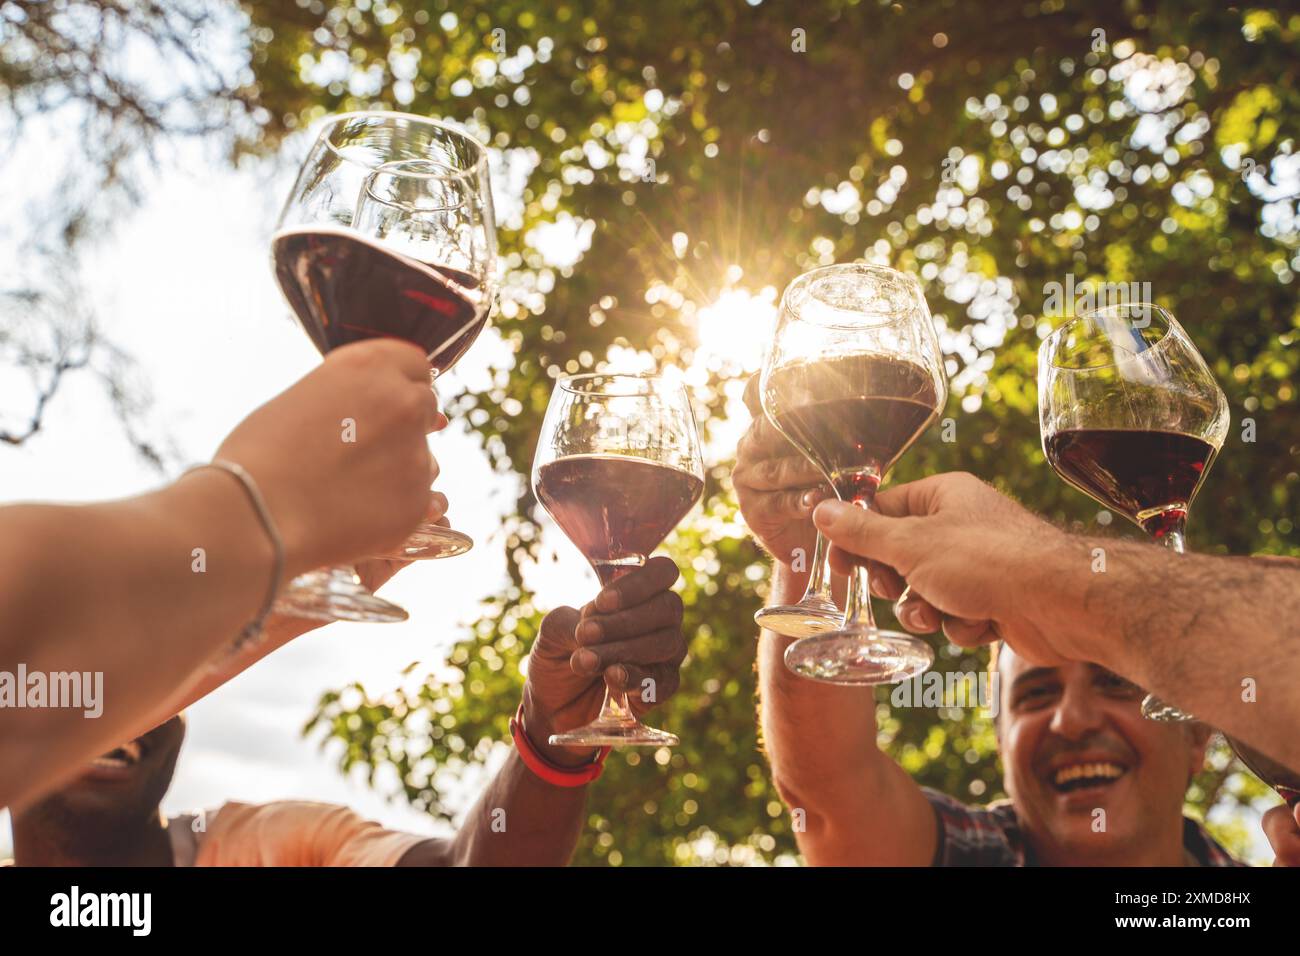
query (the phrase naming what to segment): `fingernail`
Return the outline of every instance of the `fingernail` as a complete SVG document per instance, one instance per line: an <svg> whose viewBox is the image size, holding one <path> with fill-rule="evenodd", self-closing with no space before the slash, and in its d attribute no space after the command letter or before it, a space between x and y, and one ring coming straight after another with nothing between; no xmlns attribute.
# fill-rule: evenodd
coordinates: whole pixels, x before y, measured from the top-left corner
<svg viewBox="0 0 1300 956"><path fill-rule="evenodd" d="M819 496L816 491L811 490L804 493L800 500L801 505L805 508L812 508L817 502Z"/></svg>
<svg viewBox="0 0 1300 956"><path fill-rule="evenodd" d="M831 528L842 518L849 514L853 505L837 500L828 500L820 503L816 508L813 514L815 525L821 530L825 531Z"/></svg>
<svg viewBox="0 0 1300 956"><path fill-rule="evenodd" d="M577 669L588 673L594 671L598 660L597 654L589 650L584 649L577 652L573 660L573 663Z"/></svg>
<svg viewBox="0 0 1300 956"><path fill-rule="evenodd" d="M625 667L621 665L607 669L607 674L614 683L620 688L626 688L628 681L628 675Z"/></svg>
<svg viewBox="0 0 1300 956"><path fill-rule="evenodd" d="M598 641L602 632L601 624L591 620L581 622L576 631L575 635L582 643L592 643Z"/></svg>
<svg viewBox="0 0 1300 956"><path fill-rule="evenodd" d="M619 595L617 591L607 590L603 590L597 596L594 602L598 610L606 612L616 610L619 605Z"/></svg>

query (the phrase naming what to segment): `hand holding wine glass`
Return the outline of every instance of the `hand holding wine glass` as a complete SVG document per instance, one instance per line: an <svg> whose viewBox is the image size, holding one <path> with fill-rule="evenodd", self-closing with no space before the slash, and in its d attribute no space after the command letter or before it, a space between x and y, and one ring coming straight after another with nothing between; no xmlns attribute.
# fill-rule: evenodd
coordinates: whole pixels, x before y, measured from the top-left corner
<svg viewBox="0 0 1300 956"><path fill-rule="evenodd" d="M627 695L630 711L636 718L669 699L679 687L679 669L688 649L682 630L683 607L680 597L670 589L680 575L676 565L667 557L657 556L613 581L582 609L559 607L546 614L539 635L530 651L524 701L525 728L534 744L556 763L579 763L591 756L580 749L565 746L546 751L548 737L590 724L599 715L606 690Z"/></svg>
<svg viewBox="0 0 1300 956"><path fill-rule="evenodd" d="M814 552L816 531L812 523L812 511L818 502L834 496L821 472L788 441L760 412L738 443L736 464L732 474L742 516L751 532L775 560L788 565L801 555L806 559Z"/></svg>
<svg viewBox="0 0 1300 956"><path fill-rule="evenodd" d="M1230 419L1226 398L1200 353L1171 313L1150 303L1121 303L1078 316L1058 328L1042 342L1039 354L1039 406L1042 443L1047 460L1062 478L1109 509L1125 516L1166 547L1182 553L1188 509L1226 437ZM1143 715L1156 720L1188 720L1194 718L1150 695L1143 703Z"/></svg>
<svg viewBox="0 0 1300 956"><path fill-rule="evenodd" d="M868 509L891 466L937 417L947 395L946 375L932 319L916 279L886 267L847 263L815 270L798 277L784 292L774 336L764 363L761 383L762 405L769 419L823 474L840 499ZM786 665L804 676L835 683L874 684L902 680L928 668L934 657L927 643L910 635L875 628L866 569L853 567L842 629L804 637L786 649Z"/></svg>
<svg viewBox="0 0 1300 956"><path fill-rule="evenodd" d="M533 462L533 489L539 501L592 566L603 586L602 595L620 593L611 586L647 563L647 558L702 496L704 474L698 432L691 404L683 387L658 377L596 373L561 378L552 393ZM551 736L551 744L584 747L624 745L671 745L679 742L675 735L644 726L637 720L625 688L608 689L598 716L587 725ZM593 609L600 612L616 610L597 599Z"/></svg>
<svg viewBox="0 0 1300 956"><path fill-rule="evenodd" d="M434 499L429 486L434 464L424 435L446 424L428 387L423 355L406 344L389 340L362 343L339 350L295 385L253 412L223 442L215 456L241 464L257 481L284 541L290 572L352 558L397 542L425 515ZM359 423L354 442L341 441L340 422L347 418Z"/></svg>
<svg viewBox="0 0 1300 956"><path fill-rule="evenodd" d="M485 146L470 136L441 122L402 113L357 111L327 120L302 166L272 238L273 263L280 288L309 337L323 354L353 342L376 338L397 338L415 344L426 355L426 386L460 359L487 322L496 287L496 236ZM323 620L403 621L405 611L372 595L349 569L334 566L295 579L279 603L283 613ZM423 521L389 556L402 559L442 558L465 552L473 545L469 537L435 521Z"/></svg>

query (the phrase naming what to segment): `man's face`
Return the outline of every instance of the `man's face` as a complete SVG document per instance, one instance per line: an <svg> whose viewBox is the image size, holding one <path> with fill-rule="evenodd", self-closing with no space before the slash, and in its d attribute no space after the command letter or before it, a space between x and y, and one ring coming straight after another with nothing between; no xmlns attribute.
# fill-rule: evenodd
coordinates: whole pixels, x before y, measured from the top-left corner
<svg viewBox="0 0 1300 956"><path fill-rule="evenodd" d="M25 811L24 818L39 820L42 827L58 834L65 845L98 848L111 845L116 835L157 813L161 800L170 785L179 751L185 735L184 718L177 715L154 729L94 760L78 776Z"/></svg>
<svg viewBox="0 0 1300 956"><path fill-rule="evenodd" d="M1050 668L1032 666L1004 645L998 659L1001 688L1000 745L1007 790L1027 831L1037 841L1052 844L1085 865L1090 860L1115 862L1117 856L1167 838L1175 824L1181 833L1181 807L1190 775L1202 765L1208 732L1202 725L1152 722L1140 716L1142 689L1098 665L1077 662Z"/></svg>

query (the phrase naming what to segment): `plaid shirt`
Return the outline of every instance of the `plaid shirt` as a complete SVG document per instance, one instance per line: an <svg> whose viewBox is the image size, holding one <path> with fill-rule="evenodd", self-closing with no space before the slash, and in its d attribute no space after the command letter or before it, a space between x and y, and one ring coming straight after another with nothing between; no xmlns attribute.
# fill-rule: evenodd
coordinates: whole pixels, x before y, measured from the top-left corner
<svg viewBox="0 0 1300 956"><path fill-rule="evenodd" d="M933 866L1019 866L1036 865L1010 801L999 801L986 807L971 807L932 789L922 788L935 813L938 832L938 841ZM1212 838L1198 822L1184 817L1184 847L1199 865L1218 867L1244 866Z"/></svg>

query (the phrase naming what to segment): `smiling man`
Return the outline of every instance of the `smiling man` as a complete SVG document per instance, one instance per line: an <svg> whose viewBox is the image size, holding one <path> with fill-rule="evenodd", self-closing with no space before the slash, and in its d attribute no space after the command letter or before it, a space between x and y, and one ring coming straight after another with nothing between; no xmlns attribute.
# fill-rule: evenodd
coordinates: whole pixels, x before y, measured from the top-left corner
<svg viewBox="0 0 1300 956"><path fill-rule="evenodd" d="M1183 798L1190 779L1202 764L1208 732L1202 725L1153 723L1140 717L1141 689L1099 665L1074 661L1051 667L1036 667L1004 645L994 661L998 692L997 731L1008 800L982 808L920 786L877 745L876 701L871 689L827 685L795 675L784 666L783 656L792 639L764 630L758 648L763 736L777 788L793 813L797 841L807 861L815 865L1236 865L1197 823L1182 816ZM794 569L814 548L813 506L827 495L821 475L759 414L740 444L733 477L742 513L752 533L775 559L769 606L794 604L803 596L808 574Z"/></svg>
<svg viewBox="0 0 1300 956"><path fill-rule="evenodd" d="M1001 697L996 726L1008 800L986 807L970 807L933 791L921 790L939 820L929 860L940 865L1186 865L1227 866L1237 862L1195 822L1182 816L1183 797L1191 777L1202 766L1209 730L1199 723L1158 723L1142 719L1139 706L1145 691L1098 665L1074 662L1058 667L1034 667L1005 647L993 657Z"/></svg>

